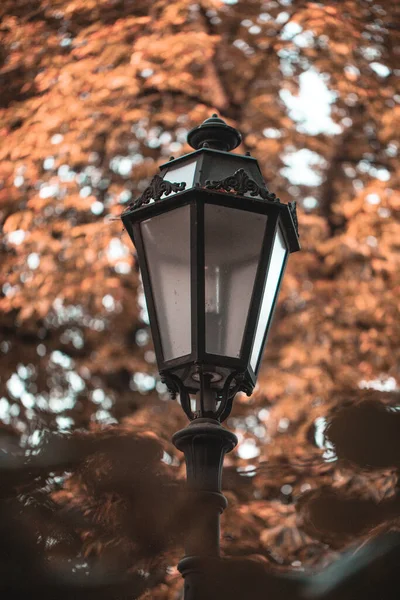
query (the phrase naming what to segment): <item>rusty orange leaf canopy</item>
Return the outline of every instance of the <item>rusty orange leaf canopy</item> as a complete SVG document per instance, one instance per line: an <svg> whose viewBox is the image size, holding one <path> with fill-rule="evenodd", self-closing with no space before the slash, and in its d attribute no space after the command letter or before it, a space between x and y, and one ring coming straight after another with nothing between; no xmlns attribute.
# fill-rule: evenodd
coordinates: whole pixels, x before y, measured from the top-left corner
<svg viewBox="0 0 400 600"><path fill-rule="evenodd" d="M181 457L169 439L186 421L177 403L169 402L165 388L159 381L136 260L117 215L145 189L164 161L191 151L186 141L187 132L215 112L244 135L238 153L250 152L258 160L269 188L285 202L297 201L303 251L291 257L258 384L251 398L239 395L227 425L239 436L239 447L227 457L223 486L230 503L223 520L223 551L226 556L257 559L257 566L288 572L324 566L345 549L398 524L398 509L400 345L400 169L399 4L395 0L331 2L238 0L28 0L3 0L0 7L0 222L1 226L0 319L0 392L1 446L13 460L5 466L6 520L15 523L15 532L29 530L27 550L38 555L29 575L35 583L46 560L57 566L78 558L92 576L98 567L115 575L115 595L102 595L97 579L96 598L144 597L160 600L176 599L182 582L176 570L188 509L181 483L185 475ZM19 557L18 536L9 536Z"/></svg>

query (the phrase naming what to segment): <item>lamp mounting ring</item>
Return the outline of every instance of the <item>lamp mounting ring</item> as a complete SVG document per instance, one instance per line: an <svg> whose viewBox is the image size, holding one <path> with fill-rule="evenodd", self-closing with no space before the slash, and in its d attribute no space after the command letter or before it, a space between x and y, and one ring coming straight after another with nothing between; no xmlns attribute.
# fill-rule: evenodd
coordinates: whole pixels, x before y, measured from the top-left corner
<svg viewBox="0 0 400 600"><path fill-rule="evenodd" d="M193 380L198 382L201 380L201 376L204 375L208 375L210 378L210 383L215 383L222 380L222 375L214 371L208 371L206 370L202 373L198 373L200 372L193 373L192 378Z"/></svg>

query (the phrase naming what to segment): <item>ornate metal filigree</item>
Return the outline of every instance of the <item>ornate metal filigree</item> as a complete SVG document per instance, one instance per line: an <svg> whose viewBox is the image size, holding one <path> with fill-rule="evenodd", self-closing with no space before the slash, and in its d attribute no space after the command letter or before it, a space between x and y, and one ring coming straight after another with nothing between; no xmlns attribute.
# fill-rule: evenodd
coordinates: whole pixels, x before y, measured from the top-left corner
<svg viewBox="0 0 400 600"><path fill-rule="evenodd" d="M233 372L227 377L222 391L219 395L220 405L216 413L215 418L221 422L225 420L229 415L232 409L233 401L235 396L239 391L243 391L250 397L252 392L252 387L246 384L244 380L244 373Z"/></svg>
<svg viewBox="0 0 400 600"><path fill-rule="evenodd" d="M174 192L179 192L184 190L186 186L186 182L177 183L173 183L163 179L160 175L155 175L149 185L137 199L128 206L128 209L135 209L147 204L152 200L159 201L163 194L168 195Z"/></svg>
<svg viewBox="0 0 400 600"><path fill-rule="evenodd" d="M244 169L239 169L234 174L229 176L222 180L216 181L206 181L205 188L209 189L222 190L229 192L235 192L239 195L245 195L248 191L252 197L260 196L264 199L276 202L280 202L278 198L266 188L260 187L254 180L250 179Z"/></svg>
<svg viewBox="0 0 400 600"><path fill-rule="evenodd" d="M179 393L181 405L183 409L189 420L193 420L194 416L191 407L190 396L182 381L179 377L174 374L164 371L160 373L161 375L161 381L166 385L169 393L173 401Z"/></svg>
<svg viewBox="0 0 400 600"><path fill-rule="evenodd" d="M296 203L296 201L291 201L293 202L289 202L288 205L293 221L298 237L300 236L299 232L298 223Z"/></svg>

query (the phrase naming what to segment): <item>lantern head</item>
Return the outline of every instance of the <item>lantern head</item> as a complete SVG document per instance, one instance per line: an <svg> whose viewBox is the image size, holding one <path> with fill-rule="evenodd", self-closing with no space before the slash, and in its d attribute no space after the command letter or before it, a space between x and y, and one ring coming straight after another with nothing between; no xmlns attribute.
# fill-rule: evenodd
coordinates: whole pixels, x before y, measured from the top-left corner
<svg viewBox="0 0 400 600"><path fill-rule="evenodd" d="M240 144L241 134L215 115L188 133L188 140L195 151L164 164L140 197L123 212L122 220L136 248L144 288L159 371L171 391L180 394L182 406L190 419L202 416L210 416L222 420L228 416L234 396L239 390L251 394L256 381L281 282L289 254L299 249L295 203L284 204L267 189L257 162L254 158L228 152ZM190 398L191 394L196 395L197 401Z"/></svg>

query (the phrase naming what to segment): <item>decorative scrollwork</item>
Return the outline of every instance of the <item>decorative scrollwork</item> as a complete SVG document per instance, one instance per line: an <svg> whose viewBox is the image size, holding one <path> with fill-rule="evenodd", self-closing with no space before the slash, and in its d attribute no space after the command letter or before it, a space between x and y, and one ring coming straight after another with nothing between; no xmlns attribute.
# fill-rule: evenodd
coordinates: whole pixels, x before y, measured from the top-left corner
<svg viewBox="0 0 400 600"><path fill-rule="evenodd" d="M297 210L296 205L297 207L296 201L291 201L293 202L289 202L288 205L293 221L298 237L300 237L298 225Z"/></svg>
<svg viewBox="0 0 400 600"><path fill-rule="evenodd" d="M172 400L175 400L179 393L181 405L185 413L190 420L194 420L194 415L191 409L190 396L188 392L183 383L179 377L171 373L164 371L160 373L161 375L161 381L166 385L169 392Z"/></svg>
<svg viewBox="0 0 400 600"><path fill-rule="evenodd" d="M279 198L274 194L270 192L267 188L260 187L254 180L250 179L244 169L239 169L234 174L229 176L222 180L216 181L206 181L205 188L209 189L222 190L229 192L235 192L239 195L245 195L248 191L252 197L260 196L264 199L276 202L279 202Z"/></svg>
<svg viewBox="0 0 400 600"><path fill-rule="evenodd" d="M163 194L168 195L174 192L179 192L184 190L186 186L186 182L177 183L173 183L163 179L160 175L155 175L149 185L137 199L127 207L130 209L135 209L147 204L152 200L159 201Z"/></svg>
<svg viewBox="0 0 400 600"><path fill-rule="evenodd" d="M233 372L227 377L222 391L219 396L221 403L215 415L216 420L222 422L228 417L232 409L232 406L235 395L240 391L246 391L247 395L250 396L252 390L247 387L244 383L244 373ZM233 381L235 385L232 386Z"/></svg>

